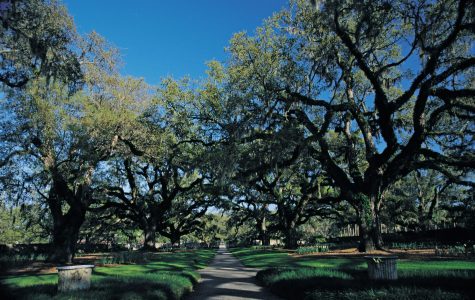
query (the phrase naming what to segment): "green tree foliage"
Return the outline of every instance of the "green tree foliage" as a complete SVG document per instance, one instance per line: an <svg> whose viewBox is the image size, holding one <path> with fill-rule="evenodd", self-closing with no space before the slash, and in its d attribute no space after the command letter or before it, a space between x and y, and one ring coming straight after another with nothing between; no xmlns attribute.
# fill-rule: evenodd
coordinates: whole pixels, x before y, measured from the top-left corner
<svg viewBox="0 0 475 300"><path fill-rule="evenodd" d="M82 76L80 64L82 60L81 53L75 53L72 46L77 38L77 34L72 19L67 12L64 6L55 0L13 0L1 2L0 19L0 82L9 87L22 87L31 79L43 76L48 80L56 80L60 78L66 82L76 85Z"/></svg>
<svg viewBox="0 0 475 300"><path fill-rule="evenodd" d="M137 249L140 245L142 234L135 224L128 219L119 217L112 209L105 211L89 211L87 212L85 221L81 227L78 240L79 247L88 252L95 251L103 251L108 248L112 250L121 249Z"/></svg>
<svg viewBox="0 0 475 300"><path fill-rule="evenodd" d="M120 147L127 149L125 141L132 131L130 124L141 114L141 99L146 88L143 81L130 78L120 78L115 67L115 50L111 48L97 35L93 33L78 44L87 52L82 70L84 77L83 89L73 92L61 81L50 81L44 77L30 79L22 90L7 90L7 96L2 100L3 116L2 140L4 164L8 166L12 165L22 171L8 178L8 181L20 182L17 193L29 198L40 199L48 204L53 222L53 242L55 252L50 256L53 261L70 262L73 256L80 227L84 221L87 208L94 202L94 174L101 163L114 155ZM24 193L21 189L27 189L30 193ZM13 168L5 168L11 172Z"/></svg>
<svg viewBox="0 0 475 300"><path fill-rule="evenodd" d="M144 248L149 249L155 249L156 233L159 227L164 230L161 226L165 227L169 225L168 220L170 216L168 211L172 209L175 201L179 201L179 197L186 197L185 195L193 195L202 180L201 177L196 177L196 174L188 172L182 166L171 164L164 159L163 164L152 165L151 163L144 163L137 159L133 163L131 158L127 158L122 162L119 161L118 166L121 169L116 170L115 176L110 176L110 181L103 181L101 190L106 194L105 202L97 208L101 210L108 209L113 209L117 216L131 220L144 232ZM123 167L119 165L123 163ZM171 225L175 226L175 222Z"/></svg>
<svg viewBox="0 0 475 300"><path fill-rule="evenodd" d="M227 240L226 241L230 240L231 233L229 231L227 227L231 221L226 215L215 212L209 212L202 217L203 225L198 228L199 229L192 234L195 236L208 247L214 246L221 241Z"/></svg>
<svg viewBox="0 0 475 300"><path fill-rule="evenodd" d="M431 170L427 171L422 170L414 172L397 182L390 188L385 196L387 198L382 212L385 220L385 224L392 226L398 225L415 230L424 230L435 229L439 227L443 227L445 223L451 224L458 223L461 227L466 225L461 216L469 213L473 204L463 202L469 199L470 189L464 186L457 185L452 183L439 173Z"/></svg>
<svg viewBox="0 0 475 300"><path fill-rule="evenodd" d="M104 172L102 184L106 202L99 209L113 208L119 216L130 219L144 231L144 248L154 249L157 231L176 242L181 236L195 230L200 223L198 219L205 213L209 203L209 198L204 192L205 186L210 185L211 179L208 175L204 140L201 135L200 126L192 118L196 96L193 90L189 88L189 81L185 79L179 82L171 79L165 79L162 85L153 99L147 106L135 131L135 139L127 142L133 151L109 161L109 167Z"/></svg>
<svg viewBox="0 0 475 300"><path fill-rule="evenodd" d="M163 236L169 238L172 245L176 244L180 245L182 236L195 232L204 227L207 220L204 216L211 204L212 204L206 196L195 192L191 194L183 196L173 202L171 208L164 213L158 224L158 232Z"/></svg>
<svg viewBox="0 0 475 300"><path fill-rule="evenodd" d="M271 202L268 194L260 192L255 186L249 185L244 181L244 183L236 180L226 191L226 195L221 197L220 208L224 210L230 219L230 226L235 227L237 231L240 227L249 226L253 229L253 240L259 240L264 245L269 245L271 232L272 229L268 227L272 224L269 219L273 212L270 208Z"/></svg>
<svg viewBox="0 0 475 300"><path fill-rule="evenodd" d="M335 212L335 194L332 188L328 186L328 180L315 164L307 159L303 158L297 161L287 168L279 169L269 170L267 174L256 181L256 188L268 197L268 203L276 208L275 214L271 215L272 224L270 226L274 231L277 230L284 236L284 247L291 249L296 248L299 237L297 233L298 227L308 222L311 217L316 215L325 216L332 216ZM301 156L305 158L305 151Z"/></svg>
<svg viewBox="0 0 475 300"><path fill-rule="evenodd" d="M0 240L6 244L21 244L38 243L48 241L50 231L46 223L45 225L43 218L45 214L39 206L35 204L29 205L24 205L20 207L14 206L7 207L5 204L0 202Z"/></svg>

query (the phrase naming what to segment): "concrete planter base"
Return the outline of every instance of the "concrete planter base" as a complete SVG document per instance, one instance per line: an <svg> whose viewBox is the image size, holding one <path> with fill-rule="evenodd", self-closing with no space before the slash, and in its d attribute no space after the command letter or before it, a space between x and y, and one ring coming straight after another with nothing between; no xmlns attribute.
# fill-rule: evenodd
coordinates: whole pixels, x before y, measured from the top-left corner
<svg viewBox="0 0 475 300"><path fill-rule="evenodd" d="M365 256L368 266L368 273L369 279L374 280L398 280L397 271L397 256Z"/></svg>
<svg viewBox="0 0 475 300"><path fill-rule="evenodd" d="M87 290L90 288L91 276L94 265L75 265L73 266L69 266L57 267L58 273L58 291L61 292L80 290Z"/></svg>

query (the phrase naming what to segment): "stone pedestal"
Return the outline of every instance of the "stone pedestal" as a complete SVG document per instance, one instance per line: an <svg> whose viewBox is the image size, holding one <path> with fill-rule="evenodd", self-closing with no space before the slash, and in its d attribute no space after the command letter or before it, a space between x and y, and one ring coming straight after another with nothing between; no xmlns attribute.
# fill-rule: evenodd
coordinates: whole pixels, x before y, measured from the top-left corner
<svg viewBox="0 0 475 300"><path fill-rule="evenodd" d="M364 256L367 262L368 268L368 273L369 279L374 280L397 280L397 256Z"/></svg>
<svg viewBox="0 0 475 300"><path fill-rule="evenodd" d="M61 292L80 290L87 290L90 288L91 276L94 265L75 265L69 266L57 267L58 273L58 291Z"/></svg>

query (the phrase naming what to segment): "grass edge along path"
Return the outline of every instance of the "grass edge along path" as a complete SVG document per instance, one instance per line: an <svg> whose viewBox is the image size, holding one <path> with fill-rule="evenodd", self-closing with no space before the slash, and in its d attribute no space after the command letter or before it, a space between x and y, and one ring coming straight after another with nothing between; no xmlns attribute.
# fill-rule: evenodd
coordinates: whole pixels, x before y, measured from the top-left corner
<svg viewBox="0 0 475 300"><path fill-rule="evenodd" d="M363 257L292 256L285 250L260 250L245 248L235 248L230 250L245 266L263 269L256 276L259 282L270 289L273 293L285 299L429 299L433 300L442 299L475 299L475 261L467 259L402 259L398 260L398 270L399 280L395 282L372 282L367 279L367 266Z"/></svg>
<svg viewBox="0 0 475 300"><path fill-rule="evenodd" d="M148 263L97 267L93 270L90 290L57 294L57 273L45 274L11 275L0 278L0 292L8 297L3 299L99 299L103 300L110 299L168 299L177 300L181 299L190 292L200 279L200 275L196 270L205 267L215 256L216 250L195 250L171 253L156 253Z"/></svg>

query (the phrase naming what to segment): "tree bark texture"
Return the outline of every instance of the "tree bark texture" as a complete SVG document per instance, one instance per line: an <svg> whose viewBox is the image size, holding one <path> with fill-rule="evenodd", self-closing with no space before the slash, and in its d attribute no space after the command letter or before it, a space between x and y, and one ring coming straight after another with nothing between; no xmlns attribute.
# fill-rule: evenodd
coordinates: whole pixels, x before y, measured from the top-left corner
<svg viewBox="0 0 475 300"><path fill-rule="evenodd" d="M49 261L69 264L73 261L76 249L77 242L81 225L83 224L85 217L85 211L79 210L74 210L70 209L68 213L62 216L54 216L53 219L54 226L53 231L53 247L52 252L49 257Z"/></svg>
<svg viewBox="0 0 475 300"><path fill-rule="evenodd" d="M149 250L151 251L156 250L155 244L156 240L156 227L153 223L152 225L147 224L143 226L144 238L143 250Z"/></svg>
<svg viewBox="0 0 475 300"><path fill-rule="evenodd" d="M377 249L381 249L383 245L380 220L379 216L379 212L377 200L377 196L373 195L367 196L363 194L359 194L357 197L357 207L360 238L360 242L358 248L359 252L366 252L371 251Z"/></svg>
<svg viewBox="0 0 475 300"><path fill-rule="evenodd" d="M286 229L284 233L285 233L284 240L284 247L287 249L296 249L298 246L297 242L298 242L296 229L292 227L287 229Z"/></svg>

